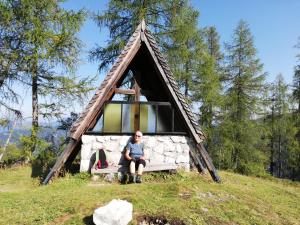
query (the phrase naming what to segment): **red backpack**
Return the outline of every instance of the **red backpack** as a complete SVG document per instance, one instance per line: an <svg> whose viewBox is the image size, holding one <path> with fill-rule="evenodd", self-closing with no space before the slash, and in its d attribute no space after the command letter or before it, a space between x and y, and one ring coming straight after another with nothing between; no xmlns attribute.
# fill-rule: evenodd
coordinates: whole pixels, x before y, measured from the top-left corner
<svg viewBox="0 0 300 225"><path fill-rule="evenodd" d="M103 149L99 149L99 159L96 166L97 169L103 169L108 167L108 164L106 159L106 155Z"/></svg>

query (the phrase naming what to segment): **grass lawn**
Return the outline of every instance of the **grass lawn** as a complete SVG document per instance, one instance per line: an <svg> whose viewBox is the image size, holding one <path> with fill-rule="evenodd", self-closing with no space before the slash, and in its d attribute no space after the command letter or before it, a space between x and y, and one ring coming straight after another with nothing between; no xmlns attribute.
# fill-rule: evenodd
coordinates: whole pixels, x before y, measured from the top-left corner
<svg viewBox="0 0 300 225"><path fill-rule="evenodd" d="M202 176L195 172L185 173L180 171L177 175L157 174L145 174L143 184L121 185L117 182L109 183L102 180L96 181L91 181L87 174L78 174L74 176L69 175L63 178L57 179L51 184L46 186L39 186L39 180L31 178L31 167L21 167L12 169L0 170L0 224L92 224L92 216L94 209L104 205L113 199L120 199L127 200L133 204L134 210L134 218L131 224L137 224L137 220L142 216L163 216L169 220L179 219L189 224L300 224L300 184L276 179L266 179L244 176L226 172L220 172L223 181L220 185L212 182L208 176Z"/></svg>

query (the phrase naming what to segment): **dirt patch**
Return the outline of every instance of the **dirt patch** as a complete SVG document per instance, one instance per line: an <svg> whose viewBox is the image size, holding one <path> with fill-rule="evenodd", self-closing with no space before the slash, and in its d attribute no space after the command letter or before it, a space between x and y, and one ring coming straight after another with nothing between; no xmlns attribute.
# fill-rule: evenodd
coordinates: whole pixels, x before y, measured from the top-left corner
<svg viewBox="0 0 300 225"><path fill-rule="evenodd" d="M185 200L187 200L191 198L191 193L187 192L182 192L184 193L179 193L179 197Z"/></svg>
<svg viewBox="0 0 300 225"><path fill-rule="evenodd" d="M53 219L55 220L48 225L62 224L70 219L72 216L71 214L65 214L55 219Z"/></svg>
<svg viewBox="0 0 300 225"><path fill-rule="evenodd" d="M109 184L97 182L90 182L90 184L89 182L87 186L92 187L98 187L111 185Z"/></svg>
<svg viewBox="0 0 300 225"><path fill-rule="evenodd" d="M186 225L186 223L185 223L179 219L168 219L163 216L141 216L137 218L138 225Z"/></svg>

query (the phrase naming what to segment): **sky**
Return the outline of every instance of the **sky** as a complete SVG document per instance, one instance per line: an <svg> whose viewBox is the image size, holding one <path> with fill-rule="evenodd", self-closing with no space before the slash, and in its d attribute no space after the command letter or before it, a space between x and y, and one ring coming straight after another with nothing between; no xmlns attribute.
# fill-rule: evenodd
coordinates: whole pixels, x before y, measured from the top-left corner
<svg viewBox="0 0 300 225"><path fill-rule="evenodd" d="M251 32L254 37L254 44L258 52L257 56L264 65L264 72L268 73L266 81L270 82L274 81L276 76L281 73L287 83L291 83L292 81L294 67L297 63L295 55L300 51L294 48L300 35L300 0L191 0L191 4L200 12L199 23L200 28L208 26L215 26L220 36L221 45L226 42L230 42L234 30L241 19L245 20L249 24ZM88 52L97 45L104 46L108 37L108 32L105 28L100 31L95 22L91 19L87 19L79 33L79 37L85 46L81 55L81 62L78 66L77 74L83 76L92 75L90 76L98 75L99 79L95 85L99 86L104 77L105 73L99 73L98 68L99 62L90 62L88 59ZM96 13L101 12L107 8L108 0L70 0L63 3L63 7L67 9L77 10L84 8L91 13ZM31 106L27 108L26 114L30 113ZM84 106L80 106L83 107L77 109L79 112L83 110Z"/></svg>

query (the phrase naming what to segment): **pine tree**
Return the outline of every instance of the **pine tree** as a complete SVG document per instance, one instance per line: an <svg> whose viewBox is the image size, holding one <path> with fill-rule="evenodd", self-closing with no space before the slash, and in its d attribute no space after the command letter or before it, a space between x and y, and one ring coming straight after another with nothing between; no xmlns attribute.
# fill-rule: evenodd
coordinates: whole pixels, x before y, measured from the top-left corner
<svg viewBox="0 0 300 225"><path fill-rule="evenodd" d="M300 113L300 53L296 56L297 58L299 63L295 68L294 77L294 82L293 95L297 103L298 107L298 113ZM295 47L298 49L300 49L300 37L299 37L297 45Z"/></svg>
<svg viewBox="0 0 300 225"><path fill-rule="evenodd" d="M231 168L238 172L245 173L258 173L263 171L263 161L264 155L255 147L260 139L259 129L257 129L257 122L255 121L258 110L258 100L263 86L264 76L262 72L262 65L256 55L256 50L253 42L253 38L248 25L245 21L240 21L233 35L233 39L231 43L226 44L226 76L225 105L223 114L224 118L222 125L221 137L222 143L222 153L225 157L223 163L225 168Z"/></svg>
<svg viewBox="0 0 300 225"><path fill-rule="evenodd" d="M221 106L221 87L222 65L223 55L220 50L219 38L220 38L215 28L216 27L209 27L204 29L203 33L203 37L205 45L206 50L206 54L201 54L203 55L202 59L198 59L202 62L196 74L193 78L192 95L192 99L200 104L200 123L205 132L207 136L207 140L206 141L208 150L214 159L214 161L218 163L218 150L217 146L218 144L213 136L217 133L218 114Z"/></svg>
<svg viewBox="0 0 300 225"><path fill-rule="evenodd" d="M3 23L1 23L2 33L13 39L9 46L5 46L8 53L13 48L11 62L16 64L16 67L11 67L6 70L8 75L11 80L16 80L26 86L30 86L32 93L32 142L35 143L37 135L39 115L48 116L59 116L62 108L68 107L68 102L75 98L80 99L86 91L91 90L86 86L90 84L88 79L84 79L77 81L75 77L67 72L72 72L76 65L81 44L76 35L80 28L85 16L85 11L74 12L63 9L58 5L63 1L54 1L42 0L38 1L22 0L3 0L0 7ZM17 72L14 75L13 71ZM31 149L34 150L35 146Z"/></svg>
<svg viewBox="0 0 300 225"><path fill-rule="evenodd" d="M172 69L174 75L186 98L189 99L192 93L193 78L197 76L203 63L206 52L205 51L205 46L201 36L200 30L198 29L198 25L199 13L192 8L186 0L178 13L171 16L171 22L170 33L167 38L165 53L167 56L169 64Z"/></svg>
<svg viewBox="0 0 300 225"><path fill-rule="evenodd" d="M271 174L280 177L291 177L293 172L295 164L294 159L295 154L295 150L299 148L296 137L297 130L295 126L293 115L291 112L290 107L291 106L290 97L288 94L288 87L285 83L283 78L281 74L277 76L274 86L273 84L271 94L272 98L271 113L268 120L270 131L270 170Z"/></svg>
<svg viewBox="0 0 300 225"><path fill-rule="evenodd" d="M290 106L289 97L287 91L288 90L287 86L284 82L282 75L278 75L275 84L273 85L272 96L272 102L271 121L270 119L271 127L271 151L270 160L271 174L280 177L286 177L289 172L290 165L288 161L293 150L297 146L296 133L296 127L294 126L293 117L290 110Z"/></svg>
<svg viewBox="0 0 300 225"><path fill-rule="evenodd" d="M295 113L293 114L294 120L295 125L297 129L297 133L296 136L298 144L298 149L295 149L294 154L293 163L295 175L296 173L298 177L300 180L300 53L297 54L298 65L295 66L295 70L293 80L293 98L297 106L297 109ZM299 36L297 45L295 46L299 51L300 47L300 38Z"/></svg>
<svg viewBox="0 0 300 225"><path fill-rule="evenodd" d="M141 20L144 18L148 26L157 39L163 53L165 54L175 76L187 99L189 100L192 82L192 78L198 71L200 62L203 57L204 47L199 29L197 29L199 13L191 7L188 0L178 0L174 1L158 0L143 1L139 0L124 1L114 0L109 1L109 8L104 13L97 16L96 19L100 27L107 26L110 32L110 38L106 47L98 47L91 51L91 58L101 60L100 69L105 68L110 65L123 48L132 33Z"/></svg>
<svg viewBox="0 0 300 225"><path fill-rule="evenodd" d="M186 0L177 0L173 1L159 0L128 0L124 1L118 0L110 0L108 4L108 9L96 16L95 19L100 29L104 26L108 28L110 33L108 43L105 47L98 46L92 50L90 55L92 59L101 61L99 68L100 70L108 67L120 53L123 48L141 20L144 19L154 35L158 38L158 42L163 50L166 39L166 35L169 35L171 26L171 21L174 16L178 14L184 4L185 4Z"/></svg>

